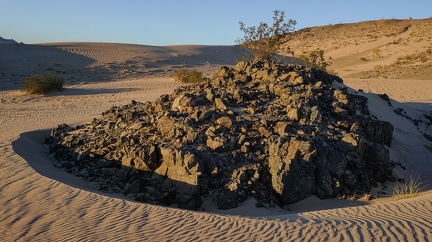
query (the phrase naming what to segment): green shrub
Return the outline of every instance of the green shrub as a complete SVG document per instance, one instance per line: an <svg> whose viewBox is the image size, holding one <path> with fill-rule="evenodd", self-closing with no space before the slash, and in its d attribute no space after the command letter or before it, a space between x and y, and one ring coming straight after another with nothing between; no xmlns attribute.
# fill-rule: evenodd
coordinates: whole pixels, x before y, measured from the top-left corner
<svg viewBox="0 0 432 242"><path fill-rule="evenodd" d="M400 199L416 197L422 190L423 192L423 182L420 181L420 176L415 177L411 176L407 181L400 182L396 182L392 188L392 191L394 196L396 200L400 200Z"/></svg>
<svg viewBox="0 0 432 242"><path fill-rule="evenodd" d="M39 74L38 74L27 77L23 87L21 91L27 92L33 94L45 94L55 90L62 90L64 82L63 83L63 78L59 78L53 75Z"/></svg>
<svg viewBox="0 0 432 242"><path fill-rule="evenodd" d="M203 73L198 71L194 69L190 70L178 70L174 71L174 77L176 81L179 81L185 83L197 83L202 82L206 80L206 77L204 77Z"/></svg>
<svg viewBox="0 0 432 242"><path fill-rule="evenodd" d="M285 12L283 11L275 10L272 24L262 22L257 26L247 27L244 23L240 21L240 30L244 33L244 37L236 40L239 45L244 48L253 56L255 60L262 61L269 61L277 54L288 40L287 35L293 32L297 21L290 19L285 22ZM287 53L293 53L288 46L284 46Z"/></svg>

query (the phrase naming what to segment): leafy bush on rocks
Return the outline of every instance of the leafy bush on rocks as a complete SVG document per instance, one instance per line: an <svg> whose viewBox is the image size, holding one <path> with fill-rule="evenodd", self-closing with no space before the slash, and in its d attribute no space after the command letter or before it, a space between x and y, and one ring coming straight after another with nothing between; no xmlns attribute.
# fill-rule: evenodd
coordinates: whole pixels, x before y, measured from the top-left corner
<svg viewBox="0 0 432 242"><path fill-rule="evenodd" d="M63 78L59 78L53 75L41 74L38 74L27 77L26 80L22 89L23 92L27 92L33 94L45 94L55 90L62 90L64 85Z"/></svg>
<svg viewBox="0 0 432 242"><path fill-rule="evenodd" d="M244 36L236 41L239 45L243 47L248 51L254 56L255 61L268 61L278 53L283 45L285 43L289 40L285 36L293 31L296 24L295 20L290 19L285 22L285 12L283 11L275 10L272 25L262 22L257 26L247 27L243 22L239 22L240 26L240 30L244 33ZM287 46L285 52L292 53Z"/></svg>

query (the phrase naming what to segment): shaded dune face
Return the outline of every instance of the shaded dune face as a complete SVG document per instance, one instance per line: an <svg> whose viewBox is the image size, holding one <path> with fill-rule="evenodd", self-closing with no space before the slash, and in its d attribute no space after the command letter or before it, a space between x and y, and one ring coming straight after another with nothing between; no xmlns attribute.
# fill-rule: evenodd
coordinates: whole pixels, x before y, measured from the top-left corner
<svg viewBox="0 0 432 242"><path fill-rule="evenodd" d="M193 68L198 69L206 74L210 74L222 65L233 65L236 59L240 59L243 55L243 51L234 46L172 46L162 47L126 44L94 43L47 43L49 44L32 45L16 44L0 45L0 50L3 54L0 58L0 90L20 89L25 77L33 73L41 73L54 74L64 78L66 85L92 82L111 81L125 79L158 76L172 76L174 71L181 68ZM16 62L21 63L16 66Z"/></svg>

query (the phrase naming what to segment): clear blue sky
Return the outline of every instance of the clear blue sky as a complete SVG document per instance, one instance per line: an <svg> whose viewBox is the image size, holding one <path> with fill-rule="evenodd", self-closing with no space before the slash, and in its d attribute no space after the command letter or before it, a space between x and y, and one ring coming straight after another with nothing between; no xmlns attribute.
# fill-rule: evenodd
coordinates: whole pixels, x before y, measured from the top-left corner
<svg viewBox="0 0 432 242"><path fill-rule="evenodd" d="M354 1L346 0L310 1L257 0L116 0L0 0L0 36L4 38L11 38L23 43L66 42L111 42L156 45L195 44L218 45L233 45L238 37L242 37L238 22L243 21L247 26L258 25L260 21L271 22L274 10L285 10L286 18L297 20L296 29L332 24L356 22L370 20L397 18L425 18L432 17L432 0L370 0Z"/></svg>

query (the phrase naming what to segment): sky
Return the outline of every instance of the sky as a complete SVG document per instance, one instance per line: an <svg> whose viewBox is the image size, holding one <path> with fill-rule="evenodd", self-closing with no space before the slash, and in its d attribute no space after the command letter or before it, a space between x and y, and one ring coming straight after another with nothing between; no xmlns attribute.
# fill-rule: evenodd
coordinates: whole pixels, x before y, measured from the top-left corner
<svg viewBox="0 0 432 242"><path fill-rule="evenodd" d="M343 23L351 23L369 20L390 19L427 18L432 17L432 0L364 0L360 1L340 0L306 0L302 1L272 0L131 0L0 0L0 36L7 39L12 39L29 44L51 42L104 42L127 43L162 46L169 45L197 44L204 45L234 45L236 40L244 35L239 28L239 21L245 22L246 26L257 26L261 22L271 23L274 10L284 10L286 19L292 19L297 21L296 30L309 27Z"/></svg>

